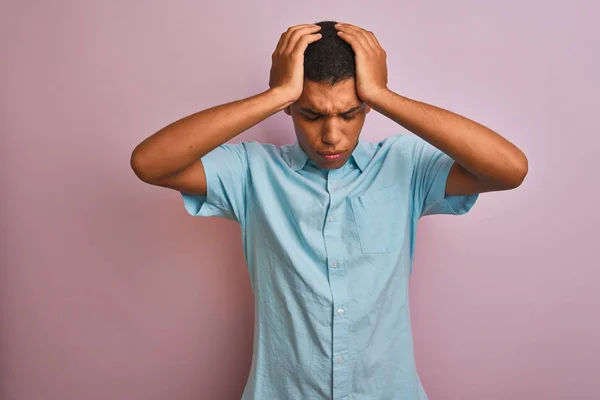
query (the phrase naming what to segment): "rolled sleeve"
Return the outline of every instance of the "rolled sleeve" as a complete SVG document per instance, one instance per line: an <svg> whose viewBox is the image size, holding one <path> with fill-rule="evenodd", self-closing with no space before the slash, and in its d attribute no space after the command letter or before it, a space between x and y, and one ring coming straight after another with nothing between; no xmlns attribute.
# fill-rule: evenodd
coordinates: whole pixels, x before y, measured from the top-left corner
<svg viewBox="0 0 600 400"><path fill-rule="evenodd" d="M191 216L202 216L206 217L213 216L232 220L244 225L245 215L246 187L248 172L247 154L245 144L241 142L236 144L224 144L205 155L201 159L205 173L207 186L207 196L201 196L181 192L185 209Z"/></svg>
<svg viewBox="0 0 600 400"><path fill-rule="evenodd" d="M479 195L477 194L465 196L446 196L446 187L449 174L454 162L452 158L422 139L415 137L412 157L413 161L413 175L415 202L418 208L418 215L421 216L441 214L456 215L460 215L468 213L476 202Z"/></svg>

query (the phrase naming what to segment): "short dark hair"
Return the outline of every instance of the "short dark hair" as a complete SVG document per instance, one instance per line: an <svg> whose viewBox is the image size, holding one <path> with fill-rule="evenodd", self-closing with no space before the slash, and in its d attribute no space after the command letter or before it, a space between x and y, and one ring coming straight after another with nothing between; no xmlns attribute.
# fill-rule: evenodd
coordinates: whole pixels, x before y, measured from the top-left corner
<svg viewBox="0 0 600 400"><path fill-rule="evenodd" d="M332 86L339 82L355 77L355 54L350 45L337 35L337 31L334 26L338 22L332 21L322 21L315 23L322 27L318 33L322 34L322 38L308 45L304 57L304 78L311 81L318 82L327 82Z"/></svg>

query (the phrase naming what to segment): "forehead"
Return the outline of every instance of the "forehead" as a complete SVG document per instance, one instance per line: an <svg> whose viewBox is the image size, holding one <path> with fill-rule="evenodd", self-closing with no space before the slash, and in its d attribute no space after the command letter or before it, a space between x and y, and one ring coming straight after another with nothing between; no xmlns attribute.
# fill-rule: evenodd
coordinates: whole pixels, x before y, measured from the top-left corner
<svg viewBox="0 0 600 400"><path fill-rule="evenodd" d="M318 112L335 114L344 112L351 108L361 105L361 101L356 92L355 81L353 78L339 82L332 86L328 83L305 80L302 94L296 103L301 107L306 108L310 108Z"/></svg>

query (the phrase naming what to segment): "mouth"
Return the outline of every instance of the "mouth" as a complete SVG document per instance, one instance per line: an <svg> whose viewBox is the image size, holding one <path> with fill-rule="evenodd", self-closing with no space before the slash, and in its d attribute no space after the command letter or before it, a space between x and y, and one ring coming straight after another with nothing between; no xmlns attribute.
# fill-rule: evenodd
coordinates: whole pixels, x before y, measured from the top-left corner
<svg viewBox="0 0 600 400"><path fill-rule="evenodd" d="M319 152L318 154L326 160L329 161L335 161L341 159L343 155L345 152L325 153L323 153Z"/></svg>

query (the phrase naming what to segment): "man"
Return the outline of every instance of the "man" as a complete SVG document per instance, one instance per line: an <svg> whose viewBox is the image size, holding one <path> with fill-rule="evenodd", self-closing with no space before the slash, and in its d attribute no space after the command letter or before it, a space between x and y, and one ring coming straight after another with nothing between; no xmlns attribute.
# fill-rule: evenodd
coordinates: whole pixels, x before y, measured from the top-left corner
<svg viewBox="0 0 600 400"><path fill-rule="evenodd" d="M400 96L387 87L386 55L373 33L353 25L324 22L291 27L282 34L272 57L269 90L249 98L207 109L170 124L139 144L132 153L131 164L137 176L145 182L181 191L186 209L191 215L224 217L238 222L241 226L244 250L255 298L255 328L253 361L242 399L426 399L414 361L408 301L408 280L410 275L417 222L421 216L435 214L464 214L470 210L480 193L517 188L528 172L527 158L517 147L486 127L448 111ZM225 142L282 109L292 118L297 138L294 144L277 147L250 141L230 145ZM385 115L416 135L393 135L378 143L358 141L367 112L373 109Z"/></svg>

